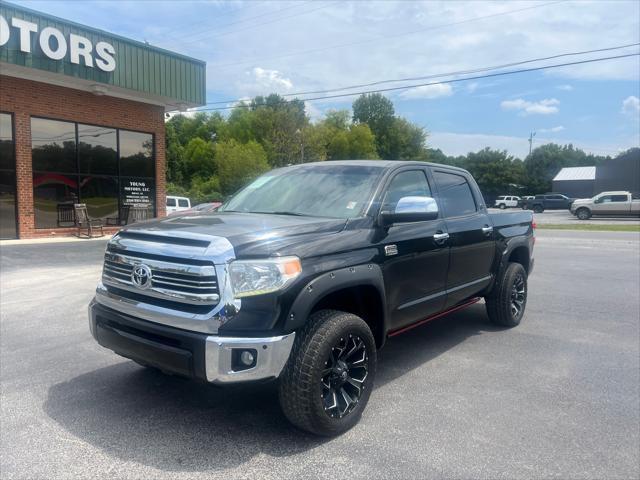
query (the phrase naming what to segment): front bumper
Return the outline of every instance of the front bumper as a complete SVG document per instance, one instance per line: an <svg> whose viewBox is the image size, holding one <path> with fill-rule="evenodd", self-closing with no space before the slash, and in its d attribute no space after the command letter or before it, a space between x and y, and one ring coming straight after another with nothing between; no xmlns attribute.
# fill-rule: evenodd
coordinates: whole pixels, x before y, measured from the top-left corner
<svg viewBox="0 0 640 480"><path fill-rule="evenodd" d="M89 320L91 333L98 343L120 355L166 371L216 384L224 384L260 380L278 377L287 361L293 345L295 333L280 336L251 338L215 336L169 327L138 319L105 307L94 300L89 304ZM249 349L255 356L255 363L248 368L238 365L238 352Z"/></svg>

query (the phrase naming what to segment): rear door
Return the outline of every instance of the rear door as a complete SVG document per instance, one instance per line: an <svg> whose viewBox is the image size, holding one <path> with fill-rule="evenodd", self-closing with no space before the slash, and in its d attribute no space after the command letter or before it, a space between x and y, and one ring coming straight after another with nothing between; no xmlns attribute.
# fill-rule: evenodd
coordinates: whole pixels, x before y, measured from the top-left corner
<svg viewBox="0 0 640 480"><path fill-rule="evenodd" d="M387 229L380 229L377 241L383 256L382 267L385 283L388 309L390 313L390 329L394 330L410 324L439 312L443 309L446 295L447 270L449 259L449 248L446 241L436 241L433 236L446 234L446 226L441 213L438 219L426 221L394 224ZM425 196L434 197L433 190L427 179L426 168L418 167L408 167L395 172L387 181L381 202L382 210L393 211L400 198L408 196Z"/></svg>
<svg viewBox="0 0 640 480"><path fill-rule="evenodd" d="M454 306L485 288L491 280L491 268L495 253L495 244L492 223L489 217L483 200L471 185L468 177L460 172L434 168L433 177L438 190L438 200L440 208L444 212L450 250L449 268L447 278L447 296L445 309Z"/></svg>

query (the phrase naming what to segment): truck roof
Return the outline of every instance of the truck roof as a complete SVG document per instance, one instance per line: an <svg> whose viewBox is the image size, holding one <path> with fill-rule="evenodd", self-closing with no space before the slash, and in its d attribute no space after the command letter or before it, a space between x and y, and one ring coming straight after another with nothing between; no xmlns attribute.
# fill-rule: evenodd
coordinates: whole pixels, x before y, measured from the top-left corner
<svg viewBox="0 0 640 480"><path fill-rule="evenodd" d="M453 166L422 161L387 160L330 160L328 161L310 162L301 164L291 165L291 167L315 165L321 166L342 165L347 166L351 165L356 166L361 166L378 167L387 169L410 165L438 167L442 167L463 172L467 172L464 169Z"/></svg>

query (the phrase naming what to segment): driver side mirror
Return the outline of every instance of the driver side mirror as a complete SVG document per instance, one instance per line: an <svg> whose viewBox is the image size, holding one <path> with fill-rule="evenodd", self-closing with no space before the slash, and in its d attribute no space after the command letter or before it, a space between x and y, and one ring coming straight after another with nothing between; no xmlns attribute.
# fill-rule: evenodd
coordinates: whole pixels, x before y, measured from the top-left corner
<svg viewBox="0 0 640 480"><path fill-rule="evenodd" d="M436 219L439 213L438 207L436 201L432 197L420 196L407 196L400 199L396 205L393 212L384 210L380 212L380 224L385 227L398 223L418 222Z"/></svg>

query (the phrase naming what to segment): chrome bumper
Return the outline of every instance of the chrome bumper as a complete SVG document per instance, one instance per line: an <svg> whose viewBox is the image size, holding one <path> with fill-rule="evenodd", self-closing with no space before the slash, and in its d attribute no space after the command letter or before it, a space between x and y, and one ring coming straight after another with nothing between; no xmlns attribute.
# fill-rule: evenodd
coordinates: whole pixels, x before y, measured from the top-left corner
<svg viewBox="0 0 640 480"><path fill-rule="evenodd" d="M274 378L279 376L289 358L295 337L295 333L270 337L229 337L214 335L172 327L152 322L111 309L93 299L88 308L90 332L98 343L120 355L167 371L217 384L226 384ZM242 350L251 350L256 362L249 369L240 365L237 358Z"/></svg>
<svg viewBox="0 0 640 480"><path fill-rule="evenodd" d="M295 332L287 335L273 337L259 338L228 337L210 336L206 338L205 355L206 372L207 380L212 383L224 384L272 378L279 376L289 357L295 337ZM232 357L234 349L254 349L257 355L255 366L244 370L234 371L232 367Z"/></svg>

